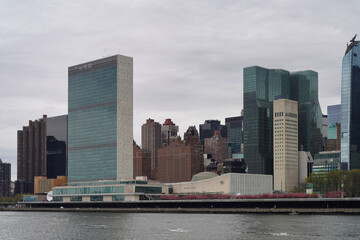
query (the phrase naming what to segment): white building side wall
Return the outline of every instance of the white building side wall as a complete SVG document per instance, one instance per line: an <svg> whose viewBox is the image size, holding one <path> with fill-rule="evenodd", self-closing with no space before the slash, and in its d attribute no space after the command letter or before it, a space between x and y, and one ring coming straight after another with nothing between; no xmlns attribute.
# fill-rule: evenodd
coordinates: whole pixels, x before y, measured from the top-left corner
<svg viewBox="0 0 360 240"><path fill-rule="evenodd" d="M118 64L117 62L117 180L126 180L133 179L133 58L119 55L117 57Z"/></svg>

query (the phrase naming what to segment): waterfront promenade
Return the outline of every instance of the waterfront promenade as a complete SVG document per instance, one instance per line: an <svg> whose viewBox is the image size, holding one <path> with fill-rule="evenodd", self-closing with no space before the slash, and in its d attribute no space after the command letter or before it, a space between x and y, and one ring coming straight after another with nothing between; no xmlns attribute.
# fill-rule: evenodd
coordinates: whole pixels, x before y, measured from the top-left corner
<svg viewBox="0 0 360 240"><path fill-rule="evenodd" d="M43 202L21 203L22 208L1 208L2 211L82 211L86 212L90 211L95 212L122 212L177 213L278 213L282 214L286 213L295 214L301 213L306 214L360 214L360 198L300 198L298 199L226 199L204 200L156 200L140 201L118 202Z"/></svg>

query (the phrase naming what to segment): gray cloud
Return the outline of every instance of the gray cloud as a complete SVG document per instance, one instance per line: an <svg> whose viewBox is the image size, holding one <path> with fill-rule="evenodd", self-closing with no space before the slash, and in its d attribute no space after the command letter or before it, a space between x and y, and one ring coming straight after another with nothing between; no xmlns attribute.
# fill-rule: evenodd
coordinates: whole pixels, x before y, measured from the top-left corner
<svg viewBox="0 0 360 240"><path fill-rule="evenodd" d="M165 118L172 118L180 127L181 136L189 125L197 125L207 119L218 119L238 115L242 108L242 68L257 65L269 68L278 68L294 71L311 69L319 72L319 94L324 114L328 105L340 103L341 60L348 40L356 33L359 17L356 11L356 1L341 2L337 1L229 1L178 1L151 0L145 1L46 1L35 0L22 2L0 1L0 158L13 164L13 179L16 179L16 130L27 124L28 120L40 118L44 114L51 116L67 113L67 67L118 53L134 57L134 138L139 143L141 126L149 116L162 123Z"/></svg>

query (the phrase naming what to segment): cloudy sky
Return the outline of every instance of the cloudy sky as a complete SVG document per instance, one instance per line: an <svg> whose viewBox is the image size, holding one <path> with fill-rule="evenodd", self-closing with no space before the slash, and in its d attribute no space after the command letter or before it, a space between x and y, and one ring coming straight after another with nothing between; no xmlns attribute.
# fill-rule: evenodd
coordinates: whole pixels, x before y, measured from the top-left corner
<svg viewBox="0 0 360 240"><path fill-rule="evenodd" d="M73 65L117 54L134 57L134 138L140 144L140 128L147 118L152 118L161 123L167 118L171 118L180 128L181 137L189 125L198 125L208 119L218 119L224 122L224 118L239 115L243 105L243 85L242 68L253 65L297 71L311 69L319 72L319 93L322 110L325 115L327 106L340 103L341 63L347 42L359 31L358 1L313 0L305 1L275 0L215 0L203 1L171 0L117 1L113 0L59 1L27 0L22 1L1 0L0 7L0 157L3 161L12 163L12 179L16 179L16 132L30 120L39 119L44 113L50 117L67 113L67 67Z"/></svg>

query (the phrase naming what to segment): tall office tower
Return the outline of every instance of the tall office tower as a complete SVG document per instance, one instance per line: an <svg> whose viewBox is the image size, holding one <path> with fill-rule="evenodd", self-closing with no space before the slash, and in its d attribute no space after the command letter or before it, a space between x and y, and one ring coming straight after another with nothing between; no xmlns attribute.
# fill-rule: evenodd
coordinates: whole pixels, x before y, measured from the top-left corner
<svg viewBox="0 0 360 240"><path fill-rule="evenodd" d="M67 176L67 129L68 115L60 115L62 116L51 117L47 118L46 123L46 137L47 135L46 142L46 177L50 179L55 179L59 176Z"/></svg>
<svg viewBox="0 0 360 240"><path fill-rule="evenodd" d="M11 164L9 163L3 163L1 159L0 160L0 197L10 197L11 195Z"/></svg>
<svg viewBox="0 0 360 240"><path fill-rule="evenodd" d="M274 152L274 190L276 191L287 192L295 188L298 184L298 167L299 163L298 158L298 102L287 99L278 99L273 102L273 116Z"/></svg>
<svg viewBox="0 0 360 240"><path fill-rule="evenodd" d="M347 169L360 169L360 48L359 41L355 41L356 35L348 44L342 64L342 76L341 99L341 162L347 165Z"/></svg>
<svg viewBox="0 0 360 240"><path fill-rule="evenodd" d="M101 180L114 180L133 179L133 67L133 58L119 55L113 56L73 66L68 68L68 146L68 179L69 183L83 182Z"/></svg>
<svg viewBox="0 0 360 240"><path fill-rule="evenodd" d="M46 123L47 117L45 114L43 118L33 121L29 121L29 126L24 126L22 130L17 130L17 170L16 193L22 193L20 194L30 193L34 193L34 176L46 176L46 172L47 168L46 163Z"/></svg>
<svg viewBox="0 0 360 240"><path fill-rule="evenodd" d="M199 138L198 133L195 127L189 127L187 131L184 135L184 141L181 141L180 137L171 139L170 144L158 150L158 167L157 180L161 182L176 182L191 181L192 176L202 171L203 167L203 157L202 146Z"/></svg>
<svg viewBox="0 0 360 240"><path fill-rule="evenodd" d="M291 74L291 95L290 99L294 100L298 102L298 117L299 129L302 129L299 132L299 138L298 145L303 146L303 150L307 152L308 151L313 155L321 151L322 145L322 113L318 98L318 73L314 71L308 70L307 71L293 72Z"/></svg>
<svg viewBox="0 0 360 240"><path fill-rule="evenodd" d="M156 179L157 165L157 150L162 147L161 140L161 125L157 122L156 122L152 119L148 118L150 119L147 119L145 124L142 125L141 136L142 142L142 149L150 151L151 155L151 179Z"/></svg>
<svg viewBox="0 0 360 240"><path fill-rule="evenodd" d="M288 71L273 69L267 69L256 66L244 68L243 76L244 82L243 88L244 94L244 157L248 167L248 172L258 174L273 174L273 124L272 120L273 116L273 102L276 96L282 95L285 96L290 96L290 74Z"/></svg>
<svg viewBox="0 0 360 240"><path fill-rule="evenodd" d="M57 176L66 176L67 148L67 115L52 117L47 118L47 115L43 115L43 118L33 121L29 121L29 126L24 126L23 130L19 130L17 134L18 138L17 153L17 172L16 193L33 193L34 189L34 176L41 176L49 178L57 178Z"/></svg>
<svg viewBox="0 0 360 240"><path fill-rule="evenodd" d="M171 119L166 119L162 126L161 125L162 143L164 145L169 145L171 137L172 138L176 138L177 136L178 130L179 132L179 127L173 123Z"/></svg>
<svg viewBox="0 0 360 240"><path fill-rule="evenodd" d="M327 107L328 125L332 124L333 123L341 123L341 104L337 104L339 105L331 105Z"/></svg>
<svg viewBox="0 0 360 240"><path fill-rule="evenodd" d="M225 124L227 128L227 133L228 143L231 148L231 150L232 154L236 154L241 153L241 144L243 144L243 116L235 116L237 117L233 117L225 118Z"/></svg>
<svg viewBox="0 0 360 240"><path fill-rule="evenodd" d="M205 147L204 153L207 154L211 154L213 159L218 162L220 163L229 158L231 158L231 147L228 146L228 139L221 136L220 131L214 131L214 135L210 138L205 138L204 149Z"/></svg>
<svg viewBox="0 0 360 240"><path fill-rule="evenodd" d="M214 135L214 131L219 130L221 134L222 137L227 138L227 130L225 125L221 125L219 120L205 120L204 124L200 124L199 126L200 132L200 139L203 146L204 144L204 139L206 138L210 138Z"/></svg>
<svg viewBox="0 0 360 240"><path fill-rule="evenodd" d="M134 179L138 176L146 176L149 180L151 176L151 154L149 150L147 150L141 149L134 141L133 146L133 155L134 153L133 160L133 175Z"/></svg>

